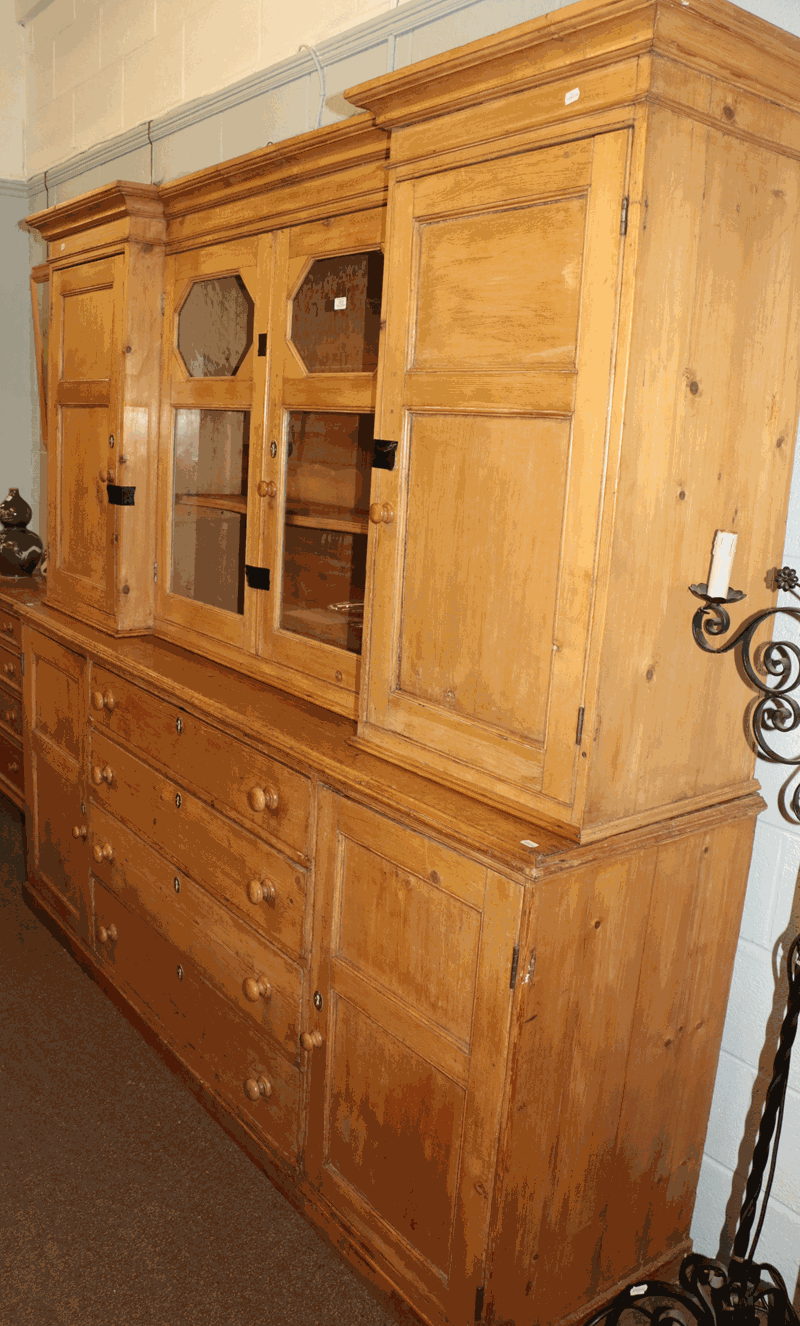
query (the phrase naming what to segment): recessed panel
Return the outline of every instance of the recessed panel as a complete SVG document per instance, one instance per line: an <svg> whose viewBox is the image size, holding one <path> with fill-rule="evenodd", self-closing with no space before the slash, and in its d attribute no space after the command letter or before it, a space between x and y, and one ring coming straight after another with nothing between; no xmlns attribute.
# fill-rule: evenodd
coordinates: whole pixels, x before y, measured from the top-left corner
<svg viewBox="0 0 800 1326"><path fill-rule="evenodd" d="M383 1221L442 1273L448 1270L458 1174L465 1092L437 1068L353 1006L339 997L335 1009L335 1037L331 1052L332 1071L328 1162L349 1185L359 1192Z"/></svg>
<svg viewBox="0 0 800 1326"><path fill-rule="evenodd" d="M473 998L480 936L480 914L457 898L354 841L346 840L342 887L338 955L421 1014L466 1043L470 1040ZM429 958L436 954L435 965Z"/></svg>
<svg viewBox="0 0 800 1326"><path fill-rule="evenodd" d="M536 741L544 738L552 655L557 645L555 610L561 573L561 538L567 489L570 420L434 414L415 416L412 428L398 689L409 695Z"/></svg>
<svg viewBox="0 0 800 1326"><path fill-rule="evenodd" d="M243 613L247 491L250 416L248 411L181 409L175 411L174 457L174 508L171 589L173 593L239 614Z"/></svg>
<svg viewBox="0 0 800 1326"><path fill-rule="evenodd" d="M34 730L45 735L48 739L68 753L77 761L80 757L79 715L81 706L79 682L45 659L34 656L34 666L36 670L34 685Z"/></svg>
<svg viewBox="0 0 800 1326"><path fill-rule="evenodd" d="M111 351L113 327L113 286L66 294L63 298L62 346L62 367L60 378L65 381L104 380L111 377Z"/></svg>
<svg viewBox="0 0 800 1326"><path fill-rule="evenodd" d="M573 367L576 359L586 200L582 197L549 201L509 211L488 212L419 226L419 265L416 328L412 364L416 369L449 370L524 369L539 365Z"/></svg>
<svg viewBox="0 0 800 1326"><path fill-rule="evenodd" d="M59 516L61 528L61 570L99 585L105 585L108 559L114 557L108 533L109 511L105 476L112 454L109 449L109 414L105 407L62 406L60 413L61 421L60 493Z"/></svg>

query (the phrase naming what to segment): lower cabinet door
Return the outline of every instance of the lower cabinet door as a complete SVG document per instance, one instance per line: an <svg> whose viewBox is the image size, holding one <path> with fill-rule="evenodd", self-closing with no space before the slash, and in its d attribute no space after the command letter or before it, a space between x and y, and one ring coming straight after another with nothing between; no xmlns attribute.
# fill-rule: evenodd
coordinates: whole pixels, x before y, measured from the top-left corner
<svg viewBox="0 0 800 1326"><path fill-rule="evenodd" d="M481 1295L506 1065L511 1004L510 975L521 915L522 887L447 848L326 791L320 807L312 978L317 1024L307 1044L311 1062L309 1132L305 1161L313 1181L350 1227L364 1234L383 1271L418 1309L435 1320L474 1321Z"/></svg>
<svg viewBox="0 0 800 1326"><path fill-rule="evenodd" d="M77 764L55 746L45 755L34 737L28 753L29 776L27 780L29 811L32 821L30 840L32 854L29 860L29 874L32 884L64 924L86 942L90 942L92 929L92 900L88 840L88 826Z"/></svg>
<svg viewBox="0 0 800 1326"><path fill-rule="evenodd" d="M124 903L95 876L95 947L102 964L114 983L141 1014L177 1052L184 1063L222 1099L224 1104L280 1156L294 1163L299 1149L300 1074L259 1031L256 1025L205 982L192 956L157 930L130 893Z"/></svg>

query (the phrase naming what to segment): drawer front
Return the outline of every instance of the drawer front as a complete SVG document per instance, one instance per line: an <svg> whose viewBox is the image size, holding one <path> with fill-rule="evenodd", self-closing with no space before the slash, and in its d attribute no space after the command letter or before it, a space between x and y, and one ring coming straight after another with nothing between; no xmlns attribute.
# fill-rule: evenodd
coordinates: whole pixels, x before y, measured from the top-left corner
<svg viewBox="0 0 800 1326"><path fill-rule="evenodd" d="M309 779L169 703L96 665L92 667L90 714L96 729L116 736L169 770L174 779L220 808L234 813L258 832L276 839L306 856L308 850L311 800Z"/></svg>
<svg viewBox="0 0 800 1326"><path fill-rule="evenodd" d="M287 952L300 958L305 952L306 873L264 843L216 813L177 784L165 778L97 731L91 733L92 801L112 813L158 847L265 936ZM97 784L95 769L102 780Z"/></svg>
<svg viewBox="0 0 800 1326"><path fill-rule="evenodd" d="M20 738L22 737L22 702L19 696L4 686L0 686L0 728Z"/></svg>
<svg viewBox="0 0 800 1326"><path fill-rule="evenodd" d="M117 895L130 911L136 911L193 963L204 979L232 1001L266 1033L274 1038L291 1058L298 1061L303 969L252 931L228 909L185 874L177 875L174 867L117 820L93 805L90 814L90 843L93 873Z"/></svg>
<svg viewBox="0 0 800 1326"><path fill-rule="evenodd" d="M0 639L0 677L7 687L11 688L21 694L21 655Z"/></svg>
<svg viewBox="0 0 800 1326"><path fill-rule="evenodd" d="M0 778L10 785L24 798L24 770L22 747L4 732L0 732Z"/></svg>
<svg viewBox="0 0 800 1326"><path fill-rule="evenodd" d="M0 639L6 644L15 644L17 648L21 649L22 628L20 619L10 614L6 608L0 606Z"/></svg>
<svg viewBox="0 0 800 1326"><path fill-rule="evenodd" d="M300 1075L275 1046L271 1046L255 1026L206 983L191 961L140 914L130 909L95 876L95 948L102 967L143 1016L163 1034L191 1070L209 1086L247 1126L285 1156L294 1161L298 1151L300 1125ZM266 1084L263 1095L258 1089L261 1080Z"/></svg>

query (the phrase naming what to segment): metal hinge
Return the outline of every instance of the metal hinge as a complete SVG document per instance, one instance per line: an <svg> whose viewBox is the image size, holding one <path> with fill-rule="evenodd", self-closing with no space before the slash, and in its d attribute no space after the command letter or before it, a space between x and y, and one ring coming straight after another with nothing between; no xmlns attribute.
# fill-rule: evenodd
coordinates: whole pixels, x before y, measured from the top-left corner
<svg viewBox="0 0 800 1326"><path fill-rule="evenodd" d="M578 717L577 722L575 743L580 746L582 739L582 734L583 730L585 709L582 705L578 711Z"/></svg>
<svg viewBox="0 0 800 1326"><path fill-rule="evenodd" d="M485 1286L482 1285L476 1288L475 1307L475 1313L474 1320L478 1322L482 1321L485 1290Z"/></svg>
<svg viewBox="0 0 800 1326"><path fill-rule="evenodd" d="M519 959L519 945L515 945L513 950L510 980L510 989L514 989L516 983Z"/></svg>
<svg viewBox="0 0 800 1326"><path fill-rule="evenodd" d="M23 652L21 655L21 673L23 677L25 674L25 655Z"/></svg>
<svg viewBox="0 0 800 1326"><path fill-rule="evenodd" d="M165 312L165 295L163 292L161 295L161 315L164 316Z"/></svg>
<svg viewBox="0 0 800 1326"><path fill-rule="evenodd" d="M623 238L627 233L629 199L626 195L622 200L620 234Z"/></svg>
<svg viewBox="0 0 800 1326"><path fill-rule="evenodd" d="M153 566L153 578L155 583L157 583L157 560Z"/></svg>

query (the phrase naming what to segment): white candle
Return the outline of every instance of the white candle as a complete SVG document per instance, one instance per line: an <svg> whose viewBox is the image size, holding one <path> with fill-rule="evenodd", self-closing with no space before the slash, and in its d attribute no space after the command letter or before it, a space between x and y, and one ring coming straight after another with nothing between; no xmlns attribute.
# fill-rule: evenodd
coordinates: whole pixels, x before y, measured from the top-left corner
<svg viewBox="0 0 800 1326"><path fill-rule="evenodd" d="M725 599L728 592L732 567L737 540L737 534L718 530L715 536L712 553L712 559L707 591L709 597Z"/></svg>

